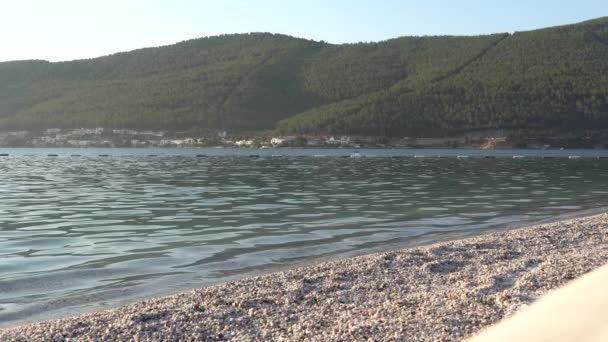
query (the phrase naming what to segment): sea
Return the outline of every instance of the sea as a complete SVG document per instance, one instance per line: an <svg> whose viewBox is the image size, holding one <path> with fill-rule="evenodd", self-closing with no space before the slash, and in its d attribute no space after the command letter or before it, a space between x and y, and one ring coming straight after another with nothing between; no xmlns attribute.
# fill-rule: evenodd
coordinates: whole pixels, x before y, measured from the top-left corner
<svg viewBox="0 0 608 342"><path fill-rule="evenodd" d="M70 149L0 148L0 328L116 306L153 296L160 296L249 276L337 258L473 236L561 218L604 211L608 205L608 150L497 150L491 151L460 149L234 149L220 148L198 149Z"/></svg>

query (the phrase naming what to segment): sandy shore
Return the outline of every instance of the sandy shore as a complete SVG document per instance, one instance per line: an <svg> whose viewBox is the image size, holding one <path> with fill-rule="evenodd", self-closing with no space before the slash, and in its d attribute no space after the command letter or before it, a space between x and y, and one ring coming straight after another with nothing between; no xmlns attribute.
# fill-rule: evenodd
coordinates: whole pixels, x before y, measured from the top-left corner
<svg viewBox="0 0 608 342"><path fill-rule="evenodd" d="M371 340L375 341L408 340L434 341L439 340L460 340L515 312L549 291L608 262L608 215L602 214L480 236L468 239L397 251L338 260L204 288L173 296L148 300L115 309L64 319L0 330L0 340L32 341L37 340L94 340L98 341L133 340L172 340L195 341L218 340Z"/></svg>

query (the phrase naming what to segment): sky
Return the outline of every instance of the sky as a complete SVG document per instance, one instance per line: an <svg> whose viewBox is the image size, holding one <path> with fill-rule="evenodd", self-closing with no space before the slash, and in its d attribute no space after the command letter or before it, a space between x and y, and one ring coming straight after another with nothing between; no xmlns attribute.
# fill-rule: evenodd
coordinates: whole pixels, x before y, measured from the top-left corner
<svg viewBox="0 0 608 342"><path fill-rule="evenodd" d="M89 58L145 47L166 45L189 39L228 33L263 32L281 33L299 37L336 43L378 41L400 36L421 35L473 35L491 33L520 31L572 23L608 15L608 0L498 0L416 0L227 0L0 0L0 61L35 59L59 61Z"/></svg>

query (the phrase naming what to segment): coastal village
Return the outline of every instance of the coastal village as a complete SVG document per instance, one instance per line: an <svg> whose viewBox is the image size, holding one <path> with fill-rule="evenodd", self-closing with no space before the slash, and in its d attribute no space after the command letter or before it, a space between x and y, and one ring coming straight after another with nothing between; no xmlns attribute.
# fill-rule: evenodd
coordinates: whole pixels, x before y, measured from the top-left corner
<svg viewBox="0 0 608 342"><path fill-rule="evenodd" d="M480 134L457 137L435 138L404 137L398 138L371 136L341 135L300 135L278 136L269 134L263 135L248 136L241 134L229 134L223 131L199 134L178 133L163 131L124 129L108 129L99 127L93 128L62 129L58 128L47 129L41 132L23 131L0 132L0 146L5 147L164 147L221 147L244 148L277 148L281 147L324 148L408 148L431 147L451 148L474 145L479 147L492 148L506 146L507 141L503 132L492 132L491 136Z"/></svg>
<svg viewBox="0 0 608 342"><path fill-rule="evenodd" d="M154 147L177 148L215 147L234 148L279 148L286 147L309 148L478 148L487 150L505 148L531 148L535 149L564 148L606 148L608 144L608 134L601 131L590 131L568 135L554 133L542 134L503 130L485 130L469 132L454 136L440 137L398 137L320 134L312 135L276 135L271 132L251 134L221 131L176 132L172 131L123 129L111 129L100 127L68 129L53 128L40 131L16 131L0 132L0 147L69 147L76 148L99 147L118 147L139 148Z"/></svg>

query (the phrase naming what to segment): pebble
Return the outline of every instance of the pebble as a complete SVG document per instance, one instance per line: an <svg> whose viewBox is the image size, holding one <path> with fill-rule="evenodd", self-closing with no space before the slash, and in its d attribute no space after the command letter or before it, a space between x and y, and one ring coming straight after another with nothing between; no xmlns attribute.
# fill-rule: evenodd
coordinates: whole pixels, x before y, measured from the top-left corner
<svg viewBox="0 0 608 342"><path fill-rule="evenodd" d="M608 215L602 214L478 236L473 238L390 252L336 260L194 290L174 296L150 299L114 309L85 314L77 317L38 323L0 330L0 341L27 341L58 340L111 341L171 341L175 340L210 341L232 340L236 341L295 340L318 341L446 341L461 340L523 308L547 292L608 262Z"/></svg>

